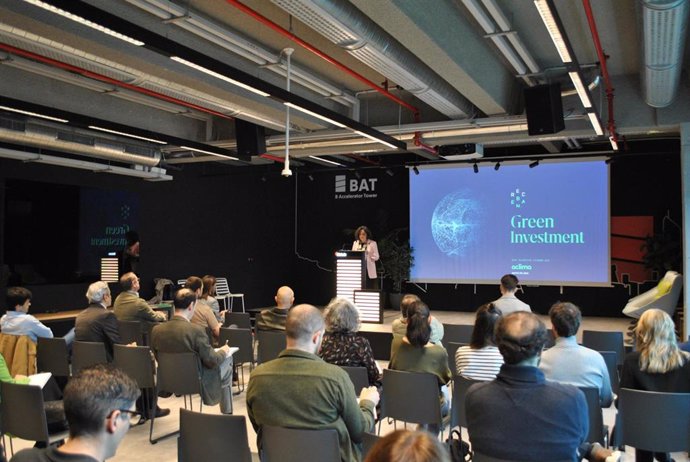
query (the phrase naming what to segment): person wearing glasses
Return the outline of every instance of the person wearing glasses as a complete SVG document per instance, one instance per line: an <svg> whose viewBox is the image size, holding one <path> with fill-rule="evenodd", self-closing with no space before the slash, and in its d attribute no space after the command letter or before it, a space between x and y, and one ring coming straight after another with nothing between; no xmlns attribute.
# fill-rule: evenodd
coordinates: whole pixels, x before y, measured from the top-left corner
<svg viewBox="0 0 690 462"><path fill-rule="evenodd" d="M94 462L103 461L114 456L120 444L130 427L138 422L140 417L138 412L134 411L134 404L140 393L137 384L122 371L109 365L97 365L82 370L68 382L64 394L64 408L69 427L69 438L65 444L59 447L25 449L15 454L10 462L58 462L62 461L81 462Z"/></svg>

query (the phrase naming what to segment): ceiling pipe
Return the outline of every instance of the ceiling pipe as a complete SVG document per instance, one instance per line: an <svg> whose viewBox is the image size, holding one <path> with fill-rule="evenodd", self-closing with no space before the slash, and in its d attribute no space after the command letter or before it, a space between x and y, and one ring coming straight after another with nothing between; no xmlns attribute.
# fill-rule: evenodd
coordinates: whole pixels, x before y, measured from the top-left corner
<svg viewBox="0 0 690 462"><path fill-rule="evenodd" d="M75 66L3 43L0 43L0 49L12 54L21 56L38 61L51 66L73 72L92 79L107 83L139 93L157 99L173 103L182 106L229 120L234 120L234 117L228 115L220 112L191 103L160 93L120 81L116 79Z"/></svg>
<svg viewBox="0 0 690 462"><path fill-rule="evenodd" d="M291 32L252 9L237 0L226 0L227 3L275 31L291 40L307 50L333 65L350 76L369 86L401 106L413 112L415 116L415 120L419 120L419 109L406 102L350 68L334 58L297 36Z"/></svg>
<svg viewBox="0 0 690 462"><path fill-rule="evenodd" d="M607 62L608 56L605 55L601 44L597 28L591 5L589 0L583 0L583 4L586 14L595 48L598 56L605 85L605 89L608 105L608 126L609 136L612 146L617 150L618 137L616 130L614 115L614 91L608 71L607 66Z"/></svg>

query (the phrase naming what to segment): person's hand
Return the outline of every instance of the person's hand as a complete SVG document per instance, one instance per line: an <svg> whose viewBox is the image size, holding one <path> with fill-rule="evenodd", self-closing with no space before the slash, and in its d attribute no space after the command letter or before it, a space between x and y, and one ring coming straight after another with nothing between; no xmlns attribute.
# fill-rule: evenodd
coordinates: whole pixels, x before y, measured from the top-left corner
<svg viewBox="0 0 690 462"><path fill-rule="evenodd" d="M132 342L126 345L128 347L135 347L137 346L136 342Z"/></svg>
<svg viewBox="0 0 690 462"><path fill-rule="evenodd" d="M380 400L380 396L378 390L375 386L368 386L370 387L363 388L360 394L359 401L366 400L373 402L376 406Z"/></svg>
<svg viewBox="0 0 690 462"><path fill-rule="evenodd" d="M222 351L227 357L230 353L230 348L228 344L226 343L218 350Z"/></svg>
<svg viewBox="0 0 690 462"><path fill-rule="evenodd" d="M592 446L589 459L587 459L591 462L601 462L616 461L620 459L620 452L617 451L615 452L610 449L603 448L599 443L593 443Z"/></svg>
<svg viewBox="0 0 690 462"><path fill-rule="evenodd" d="M26 379L29 377L27 376L22 374L18 374L13 378L16 380L21 380Z"/></svg>

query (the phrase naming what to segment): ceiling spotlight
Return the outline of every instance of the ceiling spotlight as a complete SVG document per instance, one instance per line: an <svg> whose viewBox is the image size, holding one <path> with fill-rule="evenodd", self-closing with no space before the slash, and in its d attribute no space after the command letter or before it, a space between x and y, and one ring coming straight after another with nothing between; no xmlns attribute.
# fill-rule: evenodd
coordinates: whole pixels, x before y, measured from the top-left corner
<svg viewBox="0 0 690 462"><path fill-rule="evenodd" d="M314 181L314 177L310 174L308 174L308 179L313 182Z"/></svg>
<svg viewBox="0 0 690 462"><path fill-rule="evenodd" d="M497 171L500 169L500 162L497 162L494 167L494 170Z"/></svg>
<svg viewBox="0 0 690 462"><path fill-rule="evenodd" d="M417 165L413 166L413 170L415 174L415 175L419 175L419 171L417 166L415 166Z"/></svg>
<svg viewBox="0 0 690 462"><path fill-rule="evenodd" d="M537 160L529 164L529 168L533 168L538 166L539 164L539 160Z"/></svg>
<svg viewBox="0 0 690 462"><path fill-rule="evenodd" d="M390 169L386 169L385 172L388 175L392 177L394 176L394 172Z"/></svg>
<svg viewBox="0 0 690 462"><path fill-rule="evenodd" d="M357 179L361 179L361 175L360 172L355 170L354 175L355 175Z"/></svg>
<svg viewBox="0 0 690 462"><path fill-rule="evenodd" d="M479 168L477 163L474 163L473 167L474 173L478 173L479 172Z"/></svg>

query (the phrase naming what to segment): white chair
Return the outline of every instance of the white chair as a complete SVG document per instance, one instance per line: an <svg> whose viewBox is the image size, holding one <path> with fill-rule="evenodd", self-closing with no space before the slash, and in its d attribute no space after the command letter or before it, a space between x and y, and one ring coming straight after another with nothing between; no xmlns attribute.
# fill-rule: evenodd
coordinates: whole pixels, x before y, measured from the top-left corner
<svg viewBox="0 0 690 462"><path fill-rule="evenodd" d="M241 299L242 307L242 312L245 312L244 293L231 293L229 287L228 282L226 278L216 278L216 293L215 298L219 300L223 300L224 309L228 310L227 304L227 300L230 299L230 311L233 312L233 303L235 298Z"/></svg>
<svg viewBox="0 0 690 462"><path fill-rule="evenodd" d="M653 308L661 309L672 317L676 309L680 295L682 286L682 275L674 271L668 271L660 281L658 285L648 291L629 300L626 306L623 310L624 315L637 319L647 310Z"/></svg>

